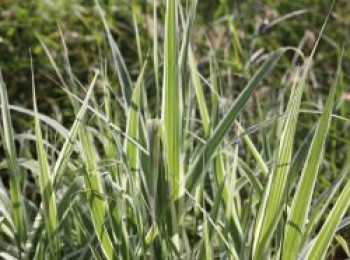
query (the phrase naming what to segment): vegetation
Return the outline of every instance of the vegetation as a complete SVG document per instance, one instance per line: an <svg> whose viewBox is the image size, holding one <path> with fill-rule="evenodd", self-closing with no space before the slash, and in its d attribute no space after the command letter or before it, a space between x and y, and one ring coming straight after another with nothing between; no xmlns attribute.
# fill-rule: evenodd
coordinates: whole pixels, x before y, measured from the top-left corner
<svg viewBox="0 0 350 260"><path fill-rule="evenodd" d="M350 259L350 190L349 95L347 87L350 55L348 30L350 5L348 1L268 1L264 4L256 1L200 1L196 0L138 1L77 1L61 0L51 1L2 1L0 39L1 64L0 91L0 259L175 259Z"/></svg>

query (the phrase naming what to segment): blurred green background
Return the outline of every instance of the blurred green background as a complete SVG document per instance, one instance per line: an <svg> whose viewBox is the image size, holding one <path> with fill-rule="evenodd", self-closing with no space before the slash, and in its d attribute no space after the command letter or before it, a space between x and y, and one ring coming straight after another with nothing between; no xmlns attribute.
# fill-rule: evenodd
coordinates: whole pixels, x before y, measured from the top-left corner
<svg viewBox="0 0 350 260"><path fill-rule="evenodd" d="M74 72L81 82L86 82L90 70L110 55L102 24L93 1L71 0L42 1L32 0L0 0L0 65L13 102L31 102L28 96L30 69L29 53L32 52L41 101L49 104L62 101L55 83L57 79L48 59L39 41L38 36L45 42L58 65L63 65L63 51L58 27L61 28L69 50L69 57ZM263 1L251 0L240 1L220 0L200 0L192 39L197 47L196 52L206 53L208 49L208 41L210 41L227 66L231 66L234 73L239 74L255 52L268 52L283 46L297 46L304 36L306 37L305 54L310 50L332 3L328 0ZM140 32L143 53L152 52L153 0L109 0L100 2L106 13L107 18L129 68L137 74L139 67L133 20L134 13ZM349 72L350 40L350 0L337 0L316 58L317 88L327 87L329 75L334 73L337 55L343 46L345 47L344 69ZM233 20L242 50L237 51L230 47L230 42L235 40L228 24L228 20ZM161 23L164 19L164 1L158 0L159 8L158 18ZM159 36L162 37L161 27ZM184 5L189 4L183 1Z"/></svg>

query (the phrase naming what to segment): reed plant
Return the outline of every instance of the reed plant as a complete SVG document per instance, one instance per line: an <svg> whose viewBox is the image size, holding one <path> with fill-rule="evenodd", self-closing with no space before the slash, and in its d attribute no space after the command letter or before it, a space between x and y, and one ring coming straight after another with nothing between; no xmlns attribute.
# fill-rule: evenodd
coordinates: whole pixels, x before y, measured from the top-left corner
<svg viewBox="0 0 350 260"><path fill-rule="evenodd" d="M233 68L245 70L238 93L232 97L228 95L224 73L214 45L209 44L209 51L205 58L192 39L197 13L197 0L188 1L168 0L160 4L154 1L150 4L153 18L153 40L145 47L137 15L138 5L133 6L133 26L138 56L135 60L138 69L130 69L119 46L103 6L96 0L94 9L104 31L106 54L102 53L86 84L78 80L70 63L69 52L63 32L59 29L64 67L59 65L42 35L37 34L37 39L48 58L60 88L65 94L74 114L70 125L42 113L36 95L35 69L32 65L32 90L33 109L12 104L8 98L5 82L0 77L1 124L0 131L4 157L0 159L0 167L10 179L8 188L0 181L0 257L6 259L252 259L324 259L332 254L332 247L339 245L349 254L349 237L342 237L342 230L348 230L350 197L349 160L330 168L333 153L339 152L331 150L329 139L338 135L333 125L342 125L348 121L336 104L341 101L344 81L343 63L344 51L338 51L337 69L332 75L332 84L325 99L318 99L317 109L306 109L308 103L314 102L310 93L310 79L316 54L328 21L327 15L310 54L305 54L301 47L282 47L261 56L254 62L243 63L243 46L240 41L234 20L228 19L228 25L233 36L230 55L234 55ZM277 97L270 97L268 104L275 102L274 107L265 104L255 96L263 85L271 83L271 78L280 85L276 91ZM15 128L18 116L34 122L29 131L20 134L21 128ZM39 199L35 200L25 190L32 188ZM157 20L160 9L164 9L164 21ZM247 119L254 108L259 116ZM203 65L203 58L209 61Z"/></svg>

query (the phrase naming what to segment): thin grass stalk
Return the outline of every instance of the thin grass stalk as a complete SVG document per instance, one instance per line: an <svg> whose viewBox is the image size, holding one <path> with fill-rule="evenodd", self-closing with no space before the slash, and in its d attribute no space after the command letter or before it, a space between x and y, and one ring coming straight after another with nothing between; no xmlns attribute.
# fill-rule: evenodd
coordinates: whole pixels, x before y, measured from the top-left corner
<svg viewBox="0 0 350 260"><path fill-rule="evenodd" d="M61 150L57 160L54 167L53 172L54 185L57 185L67 165L67 162L73 150L74 143L77 136L79 132L79 128L83 126L82 122L84 121L84 117L88 107L88 103L93 93L93 90L99 73L97 71L90 85L83 103L81 107L76 116L76 118L72 126L68 136Z"/></svg>
<svg viewBox="0 0 350 260"><path fill-rule="evenodd" d="M349 201L350 193L350 181L349 179L345 187L344 187L335 204L328 216L325 222L317 236L313 242L312 246L307 255L306 259L315 260L324 259L326 255L328 249L336 232L336 230L341 220L347 211L350 205L350 199Z"/></svg>
<svg viewBox="0 0 350 260"><path fill-rule="evenodd" d="M155 81L156 89L156 108L160 107L160 97L159 92L160 94L159 72L159 57L158 53L159 49L158 44L158 27L157 8L157 0L153 0L153 35L154 33L153 40L153 64ZM156 109L155 113L158 117L158 109Z"/></svg>
<svg viewBox="0 0 350 260"><path fill-rule="evenodd" d="M265 251L268 247L268 243L271 239L274 232L277 226L278 221L281 214L282 206L284 197L283 193L290 166L290 162L292 154L292 148L301 99L305 79L302 79L302 83L297 84L300 74L296 73L290 100L288 106L288 115L285 124L280 143L276 165L274 171L270 176L264 192L263 197L260 203L259 209L255 226L255 237L253 247L253 258L259 259L263 259Z"/></svg>
<svg viewBox="0 0 350 260"><path fill-rule="evenodd" d="M307 157L305 163L292 204L291 214L285 229L285 235L283 245L283 250L282 259L286 260L296 258L301 246L302 235L304 234L312 197L321 161L327 134L331 124L333 104L335 99L337 87L337 82L338 74L332 87L317 128Z"/></svg>
<svg viewBox="0 0 350 260"><path fill-rule="evenodd" d="M43 202L44 218L47 236L48 236L50 248L50 255L55 259L60 259L60 243L58 226L59 226L57 211L56 205L57 207L56 196L53 187L51 176L51 172L46 152L44 148L43 140L40 121L38 115L38 110L36 100L34 76L32 71L33 101L35 117L35 129L36 143L39 165L40 168L39 173L39 183L40 191L42 198Z"/></svg>
<svg viewBox="0 0 350 260"><path fill-rule="evenodd" d="M86 174L84 178L85 187L89 203L91 216L93 221L93 225L97 236L101 244L101 247L105 257L108 259L113 259L114 255L113 245L105 227L106 215L106 202L103 195L104 193L96 160L96 151L95 151L92 137L85 127L80 129L79 135L81 142L83 154L84 161L86 170Z"/></svg>
<svg viewBox="0 0 350 260"><path fill-rule="evenodd" d="M298 72L294 80L294 85L287 109L288 115L284 122L284 126L280 142L275 168L269 179L265 189L263 199L260 204L256 222L255 225L253 247L253 258L258 259L265 259L267 251L272 238L275 232L283 211L286 201L285 197L289 191L289 187L286 182L289 174L294 138L301 100L302 95L315 52L327 23L329 17L329 13L321 29L320 33L313 49L309 57L306 61L300 79Z"/></svg>
<svg viewBox="0 0 350 260"><path fill-rule="evenodd" d="M172 199L176 200L183 195L183 174L180 168L180 132L181 126L180 95L178 69L177 19L177 11L178 5L177 0L167 0L166 13L164 52L164 77L163 106L163 112L162 114L165 126L166 152L167 153L168 175L171 188Z"/></svg>
<svg viewBox="0 0 350 260"><path fill-rule="evenodd" d="M126 135L131 138L137 140L139 139L139 116L141 104L141 97L143 88L144 74L146 67L147 61L143 66L135 86L132 96L132 101L131 99L132 104L129 109L128 113ZM125 139L125 153L127 157L129 164L129 168L134 172L138 171L139 166L138 165L139 152L137 146Z"/></svg>
<svg viewBox="0 0 350 260"><path fill-rule="evenodd" d="M198 181L203 177L204 172L215 152L221 143L224 137L231 127L235 121L239 113L243 110L244 106L253 92L258 86L261 81L271 70L274 66L285 50L284 49L274 53L268 60L260 69L249 82L245 88L237 98L228 111L224 117L215 128L212 134L208 140L205 146L203 147L193 163L190 169L186 182L186 187L188 191L192 192L196 186Z"/></svg>
<svg viewBox="0 0 350 260"><path fill-rule="evenodd" d="M8 98L7 94L7 90L3 80L2 74L0 71L0 93L1 109L1 113L3 132L3 144L6 157L8 161L9 172L10 182L10 195L12 203L12 209L14 228L15 228L16 240L19 251L21 251L21 243L25 241L26 237L26 226L24 220L24 209L22 199L19 174L20 176L20 167L18 161L16 149L14 140L14 133L11 118Z"/></svg>

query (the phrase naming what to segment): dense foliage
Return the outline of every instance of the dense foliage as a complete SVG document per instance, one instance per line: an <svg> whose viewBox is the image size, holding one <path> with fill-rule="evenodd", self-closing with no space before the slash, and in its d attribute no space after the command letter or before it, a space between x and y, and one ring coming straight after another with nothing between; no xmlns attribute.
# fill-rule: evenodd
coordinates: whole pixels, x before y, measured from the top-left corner
<svg viewBox="0 0 350 260"><path fill-rule="evenodd" d="M0 4L0 191L0 258L9 259L229 259L350 259L350 214L350 158L349 110L350 2L345 0L269 1L127 0L82 1L78 0L38 1L2 0Z"/></svg>

